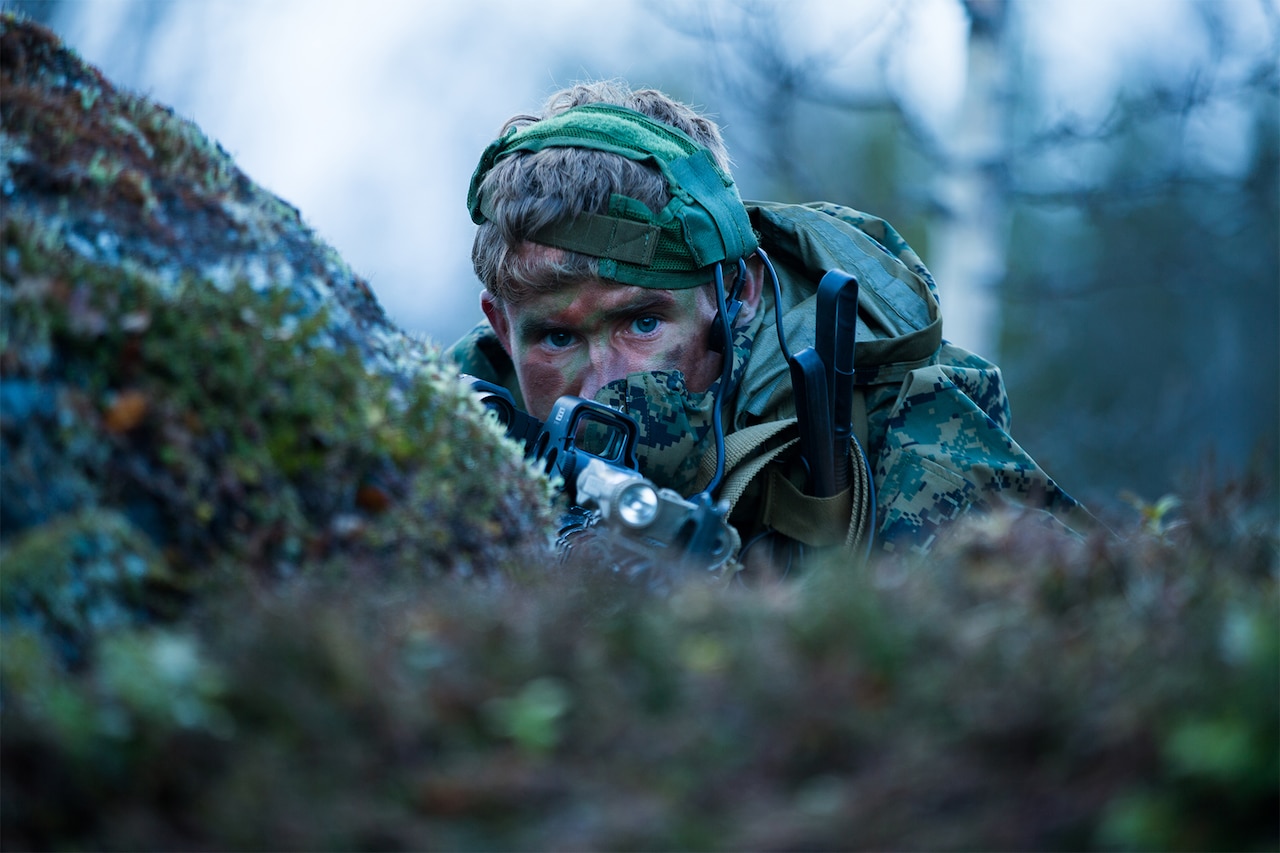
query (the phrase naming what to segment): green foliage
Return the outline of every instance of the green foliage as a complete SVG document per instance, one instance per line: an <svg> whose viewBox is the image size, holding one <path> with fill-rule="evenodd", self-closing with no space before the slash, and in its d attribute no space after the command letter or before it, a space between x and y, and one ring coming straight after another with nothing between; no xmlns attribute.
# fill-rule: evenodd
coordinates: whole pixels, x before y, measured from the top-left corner
<svg viewBox="0 0 1280 853"><path fill-rule="evenodd" d="M569 708L569 698L564 688L554 679L538 678L525 685L513 698L498 697L486 706L490 718L497 731L508 736L522 748L534 753L548 752L556 746L560 738L559 721Z"/></svg>

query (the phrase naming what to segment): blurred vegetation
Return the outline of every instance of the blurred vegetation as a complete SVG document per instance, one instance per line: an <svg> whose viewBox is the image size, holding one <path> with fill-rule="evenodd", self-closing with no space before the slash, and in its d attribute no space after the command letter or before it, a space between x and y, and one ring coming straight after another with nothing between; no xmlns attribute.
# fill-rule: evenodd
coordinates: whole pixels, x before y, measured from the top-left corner
<svg viewBox="0 0 1280 853"><path fill-rule="evenodd" d="M1280 632L1275 531L1251 517L1245 492L1220 492L1189 497L1186 512L1089 542L1064 542L1017 518L996 516L961 532L930 563L816 567L799 583L718 589L694 579L661 598L590 572L554 572L501 588L405 573L387 585L327 579L281 585L270 596L235 590L204 597L183 619L161 624L99 627L91 661L68 672L40 632L5 621L0 744L4 843L8 848L181 849L1275 849L1280 778Z"/></svg>
<svg viewBox="0 0 1280 853"><path fill-rule="evenodd" d="M64 7L66 0L3 0L2 10L22 15L26 18L46 26L51 26Z"/></svg>
<svg viewBox="0 0 1280 853"><path fill-rule="evenodd" d="M1150 496L1184 485L1181 480L1204 463L1228 470L1280 471L1280 157L1280 101L1273 92L1253 98L1245 131L1251 156L1238 176L1161 172L1180 169L1170 143L1186 120L1180 112L1151 118L1115 139L1102 182L1080 202L1069 206L1051 199L1020 203L1013 218L1009 274L1005 283L1002 344L1012 396L1024 402L1018 412L1020 426L1052 448L1052 470L1066 470L1083 491L1124 479Z"/></svg>
<svg viewBox="0 0 1280 853"><path fill-rule="evenodd" d="M661 597L587 566L548 559L545 489L445 371L386 324L368 290L284 203L260 193L195 126L112 86L36 26L0 18L0 239L0 845L7 849L1276 849L1280 765L1280 543L1264 471L1135 505L1115 533L1068 539L1020 516L995 514L954 529L928 560L815 565L795 582L688 580Z"/></svg>

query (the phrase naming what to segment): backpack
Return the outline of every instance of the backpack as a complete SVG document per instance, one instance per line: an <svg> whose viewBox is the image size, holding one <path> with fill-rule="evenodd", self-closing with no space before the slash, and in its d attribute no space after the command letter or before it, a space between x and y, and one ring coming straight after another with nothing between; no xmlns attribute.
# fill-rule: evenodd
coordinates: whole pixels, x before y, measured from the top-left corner
<svg viewBox="0 0 1280 853"><path fill-rule="evenodd" d="M748 541L751 531L772 530L812 547L871 545L876 539L883 550L929 550L941 527L975 508L984 509L1006 502L1042 509L1081 525L1088 516L1009 435L1010 409L998 366L944 340L936 284L920 259L886 221L843 206L822 202L800 205L746 201L753 225L780 278L781 306L770 295L755 319L753 347L738 392L731 433L726 437L726 476L719 496L731 503L731 519ZM817 285L826 271L840 269L859 280L851 443L849 449L850 489L832 498L817 498L803 492L804 470L798 461L796 400L789 368L773 327L778 309L791 352L815 341ZM704 472L715 461L703 458Z"/></svg>

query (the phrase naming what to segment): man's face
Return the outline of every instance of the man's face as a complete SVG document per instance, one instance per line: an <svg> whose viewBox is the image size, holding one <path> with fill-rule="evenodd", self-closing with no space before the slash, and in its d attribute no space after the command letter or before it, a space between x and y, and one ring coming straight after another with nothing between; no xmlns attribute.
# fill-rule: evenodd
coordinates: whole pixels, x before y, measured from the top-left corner
<svg viewBox="0 0 1280 853"><path fill-rule="evenodd" d="M690 392L706 391L719 375L722 358L708 347L710 326L716 310L706 286L682 290L658 290L593 280L566 285L551 293L533 295L517 303L499 302L487 293L482 298L482 308L514 363L520 388L529 413L545 421L555 401L565 393L592 399L602 386L633 373L657 370L681 370Z"/></svg>

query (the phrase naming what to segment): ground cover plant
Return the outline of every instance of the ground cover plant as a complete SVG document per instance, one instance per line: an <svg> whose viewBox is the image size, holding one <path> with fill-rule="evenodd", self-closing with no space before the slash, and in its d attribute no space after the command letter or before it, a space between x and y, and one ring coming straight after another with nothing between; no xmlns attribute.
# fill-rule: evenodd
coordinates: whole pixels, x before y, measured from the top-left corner
<svg viewBox="0 0 1280 853"><path fill-rule="evenodd" d="M0 19L0 530L0 844L7 849L1276 849L1280 842L1280 600L1274 486L1254 474L1149 505L1080 540L1010 512L958 526L930 557L816 564L796 580L677 581L661 594L553 555L546 490L429 348L392 328L363 284L287 204L259 189L192 123L110 84L47 31L10 16Z"/></svg>

